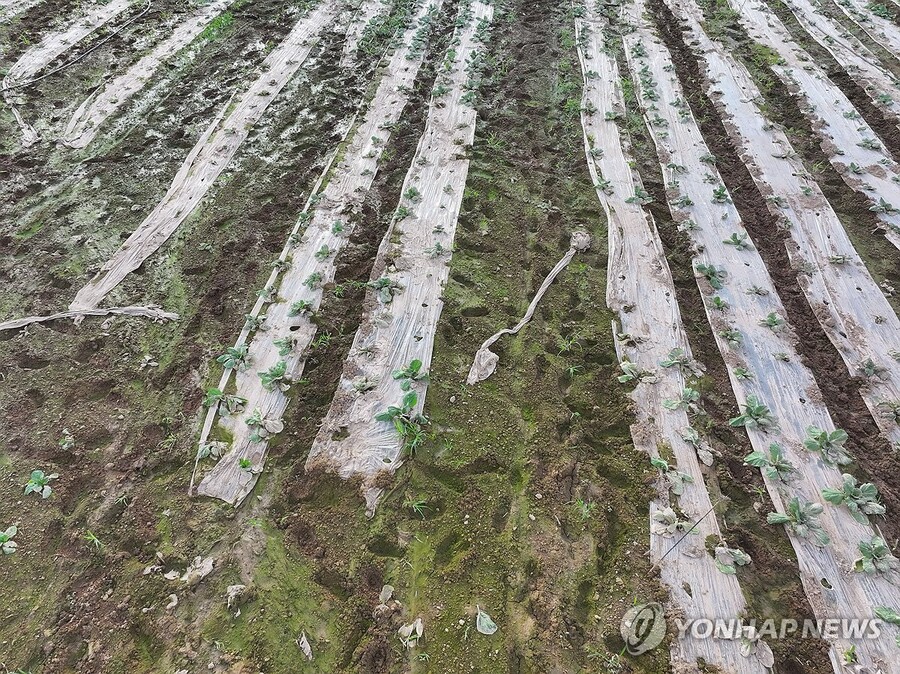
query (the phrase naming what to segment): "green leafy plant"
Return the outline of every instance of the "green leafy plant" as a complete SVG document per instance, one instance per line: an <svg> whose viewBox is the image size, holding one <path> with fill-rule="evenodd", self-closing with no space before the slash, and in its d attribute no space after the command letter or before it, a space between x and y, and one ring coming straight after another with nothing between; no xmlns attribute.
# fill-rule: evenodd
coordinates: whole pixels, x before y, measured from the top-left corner
<svg viewBox="0 0 900 674"><path fill-rule="evenodd" d="M257 330L262 331L266 329L265 324L266 318L267 318L265 314L261 314L257 316L250 314L245 314L245 328L252 332Z"/></svg>
<svg viewBox="0 0 900 674"><path fill-rule="evenodd" d="M248 344L241 344L236 347L230 347L226 348L225 353L219 356L216 360L218 363L222 364L225 369L245 369L247 366L247 359L249 348Z"/></svg>
<svg viewBox="0 0 900 674"><path fill-rule="evenodd" d="M699 434L694 428L690 426L680 430L680 435L683 440L693 447L698 457L703 464L707 466L712 466L714 458L713 452L710 448L701 438Z"/></svg>
<svg viewBox="0 0 900 674"><path fill-rule="evenodd" d="M414 391L407 391L403 397L399 406L389 406L386 411L375 416L376 420L391 423L404 442L404 450L413 456L417 449L426 439L424 428L429 422L427 416L414 412L418 401L418 394Z"/></svg>
<svg viewBox="0 0 900 674"><path fill-rule="evenodd" d="M403 193L403 197L411 202L416 203L421 200L421 193L415 186L411 186Z"/></svg>
<svg viewBox="0 0 900 674"><path fill-rule="evenodd" d="M705 277L709 283L714 289L719 290L723 288L727 273L724 269L717 269L714 265L698 264L696 267L696 271L701 275Z"/></svg>
<svg viewBox="0 0 900 674"><path fill-rule="evenodd" d="M719 571L727 575L735 575L737 566L749 565L752 560L750 556L738 548L730 548L724 545L715 547L714 561Z"/></svg>
<svg viewBox="0 0 900 674"><path fill-rule="evenodd" d="M421 497L415 498L408 498L403 502L403 507L410 509L424 520L428 509L427 500Z"/></svg>
<svg viewBox="0 0 900 674"><path fill-rule="evenodd" d="M246 420L245 422L252 431L250 438L251 442L261 442L283 431L284 426L280 420L264 418L261 411L258 407Z"/></svg>
<svg viewBox="0 0 900 674"><path fill-rule="evenodd" d="M754 451L744 458L744 463L761 469L766 478L783 482L787 482L797 477L797 471L794 465L785 458L783 448L777 443L771 443L767 451Z"/></svg>
<svg viewBox="0 0 900 674"><path fill-rule="evenodd" d="M789 504L786 513L773 512L768 514L767 519L768 524L785 524L798 536L809 539L818 546L827 546L830 542L830 538L821 525L818 518L825 509L821 504L805 501L801 501L799 497L794 497Z"/></svg>
<svg viewBox="0 0 900 674"><path fill-rule="evenodd" d="M683 371L690 368L691 363L684 349L680 347L676 347L671 349L665 358L658 363L665 368L675 367Z"/></svg>
<svg viewBox="0 0 900 674"><path fill-rule="evenodd" d="M258 375L264 388L269 391L279 390L285 393L290 387L290 377L286 374L287 366L286 361L281 360L266 371L259 372Z"/></svg>
<svg viewBox="0 0 900 674"><path fill-rule="evenodd" d="M894 422L895 423L900 424L900 400L884 400L877 403L877 407L880 417Z"/></svg>
<svg viewBox="0 0 900 674"><path fill-rule="evenodd" d="M641 187L637 186L635 189L634 195L625 199L625 203L643 205L652 203L654 198Z"/></svg>
<svg viewBox="0 0 900 674"><path fill-rule="evenodd" d="M341 235L345 230L345 223L338 219L333 222L331 229L332 234L337 235Z"/></svg>
<svg viewBox="0 0 900 674"><path fill-rule="evenodd" d="M380 301L385 304L391 303L394 295L401 291L403 287L400 283L387 277L382 277L376 280L368 282L366 285L377 292Z"/></svg>
<svg viewBox="0 0 900 674"><path fill-rule="evenodd" d="M900 569L900 561L891 552L884 539L878 536L873 536L868 540L859 541L858 548L861 556L854 561L854 571L868 574L883 573L889 573Z"/></svg>
<svg viewBox="0 0 900 674"><path fill-rule="evenodd" d="M409 391L413 382L417 381L428 382L430 378L427 372L422 371L422 361L418 359L413 359L409 365L401 369L392 370L392 379L401 381L401 389L404 391Z"/></svg>
<svg viewBox="0 0 900 674"><path fill-rule="evenodd" d="M729 420L729 425L733 427L743 427L764 432L774 429L777 425L777 421L771 413L771 410L754 395L749 395L743 407L743 414Z"/></svg>
<svg viewBox="0 0 900 674"><path fill-rule="evenodd" d="M665 399L662 404L666 409L673 410L684 410L695 413L699 412L699 408L696 403L700 400L700 392L691 387L684 387L678 399Z"/></svg>
<svg viewBox="0 0 900 674"><path fill-rule="evenodd" d="M28 481L25 486L24 492L25 496L34 493L39 494L44 499L49 498L52 493L52 489L49 483L53 480L59 478L58 474L54 473L48 475L40 470L33 470Z"/></svg>
<svg viewBox="0 0 900 674"><path fill-rule="evenodd" d="M900 626L900 614L895 609L883 606L879 606L874 609L875 616L887 623L898 626ZM900 636L898 636L896 640L900 647Z"/></svg>
<svg viewBox="0 0 900 674"><path fill-rule="evenodd" d="M845 505L855 519L863 524L868 524L868 515L884 515L886 511L884 505L880 503L877 487L871 483L857 484L857 480L853 475L845 473L842 477L842 485L838 488L825 488L821 493L823 498L828 502L838 506Z"/></svg>
<svg viewBox="0 0 900 674"><path fill-rule="evenodd" d="M233 414L242 410L245 403L246 399L238 395L226 394L219 389L214 387L207 390L203 403L204 406L211 407L217 404L229 414Z"/></svg>
<svg viewBox="0 0 900 674"><path fill-rule="evenodd" d="M596 509L597 505L595 502L589 501L579 498L574 503L576 510L582 522L585 522L592 517Z"/></svg>
<svg viewBox="0 0 900 674"><path fill-rule="evenodd" d="M273 340L273 345L277 347L279 356L283 358L290 354L293 349L294 345L293 337L289 336Z"/></svg>
<svg viewBox="0 0 900 674"><path fill-rule="evenodd" d="M722 204L726 204L731 203L731 199L728 193L727 189L724 185L720 185L713 190L712 199L712 203Z"/></svg>
<svg viewBox="0 0 900 674"><path fill-rule="evenodd" d="M327 259L332 255L334 251L327 245L323 245L314 255L314 258L318 261L323 261Z"/></svg>
<svg viewBox="0 0 900 674"><path fill-rule="evenodd" d="M682 495L684 491L684 485L694 483L693 477L686 473L678 471L669 465L668 462L660 458L651 458L651 464L661 472L668 482L671 492L676 495Z"/></svg>
<svg viewBox="0 0 900 674"><path fill-rule="evenodd" d="M723 240L723 243L734 246L738 250L744 250L751 249L752 245L748 241L748 235L745 233L732 233L728 239Z"/></svg>
<svg viewBox="0 0 900 674"><path fill-rule="evenodd" d="M198 449L197 458L198 461L203 459L210 458L217 460L223 456L228 447L227 443L220 441L210 441L201 444Z"/></svg>
<svg viewBox="0 0 900 674"><path fill-rule="evenodd" d="M739 366L734 368L733 372L736 379L741 380L752 380L754 377L753 373L747 369Z"/></svg>
<svg viewBox="0 0 900 674"><path fill-rule="evenodd" d="M634 381L655 381L655 377L653 377L652 372L641 370L638 365L626 359L618 364L623 373L616 378L621 383L626 383Z"/></svg>
<svg viewBox="0 0 900 674"><path fill-rule="evenodd" d="M4 531L0 531L0 550L5 555L10 555L16 552L18 545L18 543L12 539L18 534L18 529L16 525L11 525Z"/></svg>
<svg viewBox="0 0 900 674"><path fill-rule="evenodd" d="M288 316L292 317L301 316L311 316L314 310L312 302L307 300L299 300L292 303L289 308Z"/></svg>
<svg viewBox="0 0 900 674"><path fill-rule="evenodd" d="M713 309L724 312L728 310L729 306L728 302L721 297L717 295L710 298L710 305Z"/></svg>
<svg viewBox="0 0 900 674"><path fill-rule="evenodd" d="M857 366L857 371L862 375L870 379L875 378L882 379L887 371L886 368L875 363L871 358L867 358Z"/></svg>
<svg viewBox="0 0 900 674"><path fill-rule="evenodd" d="M243 457L238 458L238 465L241 470L249 473L253 473L253 466L252 462L249 458Z"/></svg>
<svg viewBox="0 0 900 674"><path fill-rule="evenodd" d="M845 465L853 461L845 451L844 445L848 438L848 434L843 429L836 429L830 432L814 426L810 426L806 428L807 436L803 443L804 447L810 451L819 453L824 462L829 465Z"/></svg>
<svg viewBox="0 0 900 674"><path fill-rule="evenodd" d="M93 545L96 550L101 550L105 545L91 530L87 530L84 536L84 540Z"/></svg>
<svg viewBox="0 0 900 674"><path fill-rule="evenodd" d="M676 533L682 532L687 533L698 533L694 523L686 520L681 520L672 508L668 507L656 510L653 514L651 520L651 532L655 534L667 537L674 537Z"/></svg>
<svg viewBox="0 0 900 674"><path fill-rule="evenodd" d="M764 318L760 319L759 324L772 330L775 331L782 329L785 324L785 320L776 312L771 312Z"/></svg>
<svg viewBox="0 0 900 674"><path fill-rule="evenodd" d="M315 290L322 286L321 285L323 278L322 274L319 272L313 272L304 280L302 284L310 290Z"/></svg>
<svg viewBox="0 0 900 674"><path fill-rule="evenodd" d="M62 451L69 451L75 447L76 442L74 437L68 430L64 428L62 432L62 438L58 441L58 445Z"/></svg>

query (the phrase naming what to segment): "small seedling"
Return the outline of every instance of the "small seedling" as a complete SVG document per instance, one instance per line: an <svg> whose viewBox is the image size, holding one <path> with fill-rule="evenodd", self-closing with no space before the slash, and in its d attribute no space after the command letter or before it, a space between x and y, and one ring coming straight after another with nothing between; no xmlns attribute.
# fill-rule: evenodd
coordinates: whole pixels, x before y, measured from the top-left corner
<svg viewBox="0 0 900 674"><path fill-rule="evenodd" d="M301 316L311 316L313 313L313 305L311 301L305 300L298 300L290 305L288 316L292 317Z"/></svg>
<svg viewBox="0 0 900 674"><path fill-rule="evenodd" d="M770 409L755 396L752 395L747 397L746 402L743 406L743 414L729 420L729 425L733 427L743 427L766 432L773 429L777 426L777 422L771 413Z"/></svg>
<svg viewBox="0 0 900 674"><path fill-rule="evenodd" d="M404 392L410 390L412 383L416 381L428 382L430 378L427 372L422 371L422 361L418 359L413 359L409 365L401 369L392 370L392 379L401 381L401 388Z"/></svg>
<svg viewBox="0 0 900 674"><path fill-rule="evenodd" d="M33 470L29 479L25 486L24 493L26 495L34 493L39 494L44 499L49 498L52 493L52 489L49 484L49 482L60 477L55 473L47 475L42 470Z"/></svg>
<svg viewBox="0 0 900 674"><path fill-rule="evenodd" d="M863 524L869 524L867 515L884 515L886 511L885 506L880 503L877 487L871 483L864 483L857 486L857 480L853 475L844 473L842 477L842 483L839 489L827 488L821 491L822 497L828 502L838 506L845 505L856 520Z"/></svg>
<svg viewBox="0 0 900 674"><path fill-rule="evenodd" d="M286 361L282 360L273 365L269 370L258 373L264 388L269 391L279 390L285 393L290 387L290 377L286 374L287 366Z"/></svg>
<svg viewBox="0 0 900 674"><path fill-rule="evenodd" d="M731 199L728 193L727 189L724 185L720 185L713 190L712 197L712 202L719 204L726 204L731 203Z"/></svg>
<svg viewBox="0 0 900 674"><path fill-rule="evenodd" d="M698 264L696 270L700 275L704 276L714 289L719 290L723 288L727 272L723 269L717 269L714 265Z"/></svg>
<svg viewBox="0 0 900 674"><path fill-rule="evenodd" d="M789 504L786 513L771 512L767 517L767 523L772 524L785 524L798 536L809 539L815 544L821 547L830 544L830 538L823 528L818 518L825 509L821 504L805 501L801 501L799 497L794 497Z"/></svg>
<svg viewBox="0 0 900 674"><path fill-rule="evenodd" d="M848 438L848 434L843 429L835 429L832 433L812 425L806 428L807 436L803 443L806 449L820 454L824 462L829 465L846 465L853 461L844 449L844 445Z"/></svg>
<svg viewBox="0 0 900 674"><path fill-rule="evenodd" d="M91 531L87 530L84 536L84 540L93 545L96 550L99 550L103 548L105 544Z"/></svg>
<svg viewBox="0 0 900 674"><path fill-rule="evenodd" d="M767 452L759 451L755 451L744 458L744 462L749 465L760 468L766 477L771 480L777 480L782 482L786 482L795 478L797 472L794 465L784 458L784 449L777 443L771 443Z"/></svg>
<svg viewBox="0 0 900 674"><path fill-rule="evenodd" d="M216 359L218 363L222 364L225 369L245 369L247 366L247 358L249 346L245 344L241 344L236 347L228 347L225 352Z"/></svg>
<svg viewBox="0 0 900 674"><path fill-rule="evenodd" d="M760 319L759 324L772 330L773 331L778 331L785 325L785 321L777 312L771 312L764 318Z"/></svg>
<svg viewBox="0 0 900 674"><path fill-rule="evenodd" d="M734 246L738 250L747 250L752 248L751 244L747 241L748 235L745 233L732 233L728 239L723 240L723 243Z"/></svg>
<svg viewBox="0 0 900 674"><path fill-rule="evenodd" d="M737 548L730 548L724 545L715 547L714 561L719 571L727 575L736 575L736 566L742 566L750 564L752 560L748 554Z"/></svg>
<svg viewBox="0 0 900 674"><path fill-rule="evenodd" d="M666 409L673 410L684 410L695 413L700 412L697 403L700 399L700 392L693 388L689 387L684 387L678 399L667 399L663 400L663 405Z"/></svg>
<svg viewBox="0 0 900 674"><path fill-rule="evenodd" d="M651 464L656 468L661 471L661 473L666 479L673 494L681 496L684 491L684 485L694 483L693 477L686 473L678 471L669 465L668 462L660 458L651 458Z"/></svg>
<svg viewBox="0 0 900 674"><path fill-rule="evenodd" d="M900 561L891 552L884 539L878 536L873 536L869 539L858 542L858 547L861 557L854 561L854 571L868 574L883 573L890 573L900 569Z"/></svg>
<svg viewBox="0 0 900 674"><path fill-rule="evenodd" d="M74 448L75 444L76 444L74 436L66 429L64 428L62 432L62 438L59 440L58 445L62 451L69 451Z"/></svg>
<svg viewBox="0 0 900 674"><path fill-rule="evenodd" d="M12 540L18 532L17 526L11 525L4 531L0 531L0 550L5 555L10 555L16 552L18 545L16 541Z"/></svg>
<svg viewBox="0 0 900 674"><path fill-rule="evenodd" d="M368 282L366 285L377 292L380 301L385 304L391 303L394 295L401 291L403 287L400 283L387 277L382 277L376 280Z"/></svg>

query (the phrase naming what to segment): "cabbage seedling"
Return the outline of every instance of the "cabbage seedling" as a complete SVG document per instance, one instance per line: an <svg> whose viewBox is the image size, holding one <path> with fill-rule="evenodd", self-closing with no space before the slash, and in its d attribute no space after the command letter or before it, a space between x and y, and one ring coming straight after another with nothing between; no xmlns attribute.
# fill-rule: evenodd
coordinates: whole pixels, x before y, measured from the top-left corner
<svg viewBox="0 0 900 674"><path fill-rule="evenodd" d="M874 378L883 379L887 370L885 367L877 365L870 357L857 366L857 371L864 376L868 378Z"/></svg>
<svg viewBox="0 0 900 674"><path fill-rule="evenodd" d="M227 443L220 441L210 441L200 445L198 449L197 458L198 460L202 460L206 458L210 458L217 460L223 456L227 448Z"/></svg>
<svg viewBox="0 0 900 674"><path fill-rule="evenodd" d="M681 438L693 447L702 463L707 466L712 466L714 457L712 451L706 443L701 438L699 434L694 428L689 426L680 431Z"/></svg>
<svg viewBox="0 0 900 674"><path fill-rule="evenodd" d="M772 416L770 409L755 396L752 395L747 397L746 402L743 406L744 410L743 414L729 420L729 425L733 427L744 427L750 429L755 429L764 432L775 428L777 425L776 419Z"/></svg>
<svg viewBox="0 0 900 674"><path fill-rule="evenodd" d="M736 575L736 567L750 564L752 560L750 556L738 548L733 549L726 546L717 546L715 549L715 555L714 560L717 568L723 573L727 575Z"/></svg>
<svg viewBox="0 0 900 674"><path fill-rule="evenodd" d="M673 367L677 367L682 371L690 366L690 361L683 348L677 347L672 349L671 349L666 358L658 362L661 366L665 368Z"/></svg>
<svg viewBox="0 0 900 674"><path fill-rule="evenodd" d="M627 383L633 381L644 381L653 382L657 380L650 371L641 370L636 364L631 362L626 359L620 363L620 368L624 374L618 376L617 379L620 383Z"/></svg>
<svg viewBox="0 0 900 674"><path fill-rule="evenodd" d="M59 440L58 444L60 448L64 451L68 451L75 447L75 439L73 435L67 429L63 429L62 433L63 437Z"/></svg>
<svg viewBox="0 0 900 674"><path fill-rule="evenodd" d="M857 486L857 480L853 475L844 473L842 477L841 487L837 489L827 488L821 492L824 499L828 502L838 506L845 505L856 520L863 524L868 524L868 515L884 515L886 511L885 507L879 501L877 487L871 483L864 483Z"/></svg>
<svg viewBox="0 0 900 674"><path fill-rule="evenodd" d="M712 202L719 204L727 204L732 202L728 194L727 189L723 184L713 190ZM732 239L735 235L732 235ZM727 240L726 243L730 243ZM743 236L746 238L746 235Z"/></svg>
<svg viewBox="0 0 900 674"><path fill-rule="evenodd" d="M723 240L724 244L730 245L741 251L751 249L752 245L747 241L748 235L745 233L732 233L728 239Z"/></svg>
<svg viewBox="0 0 900 674"><path fill-rule="evenodd" d="M24 493L26 495L34 493L40 494L41 498L46 499L52 494L52 489L49 484L51 480L57 479L59 476L55 473L47 475L42 470L33 470L29 479L25 486Z"/></svg>
<svg viewBox="0 0 900 674"><path fill-rule="evenodd" d="M328 245L323 245L314 255L315 259L320 262L325 260L332 255L333 252Z"/></svg>
<svg viewBox="0 0 900 674"><path fill-rule="evenodd" d="M247 358L249 347L247 344L241 344L236 347L227 347L225 353L217 357L216 361L224 366L225 369L245 369L247 366Z"/></svg>
<svg viewBox="0 0 900 674"><path fill-rule="evenodd" d="M773 331L778 331L785 325L785 321L777 312L771 312L764 318L759 320L759 324L772 330Z"/></svg>
<svg viewBox="0 0 900 674"><path fill-rule="evenodd" d="M426 437L423 427L429 423L429 419L425 415L414 413L418 400L418 394L414 391L407 391L403 397L400 406L389 406L386 411L375 416L376 420L392 423L396 431L404 441L404 449L412 456L418 447L425 441Z"/></svg>
<svg viewBox="0 0 900 674"><path fill-rule="evenodd" d="M886 401L880 401L877 405L880 417L893 421L895 423L900 424L900 400L896 400Z"/></svg>
<svg viewBox="0 0 900 674"><path fill-rule="evenodd" d="M873 536L868 540L859 541L858 547L861 557L854 561L854 571L870 574L880 573L888 573L900 569L900 561L891 553L890 549L882 538L878 536Z"/></svg>
<svg viewBox="0 0 900 674"><path fill-rule="evenodd" d="M761 469L765 477L771 480L777 480L782 482L786 482L796 477L796 469L794 465L784 458L784 449L777 443L771 443L767 452L755 451L744 458L744 463Z"/></svg>
<svg viewBox="0 0 900 674"><path fill-rule="evenodd" d="M693 522L678 519L678 516L672 508L660 509L653 513L651 527L651 532L655 534L667 537L674 537L676 533L680 532L691 533L698 533Z"/></svg>
<svg viewBox="0 0 900 674"><path fill-rule="evenodd" d="M321 272L313 272L304 280L302 284L310 290L315 290L320 287L323 279Z"/></svg>
<svg viewBox="0 0 900 674"><path fill-rule="evenodd" d="M392 370L392 378L395 380L401 380L401 389L404 391L409 391L413 382L416 381L428 382L430 378L427 372L422 371L422 361L418 359L413 359L409 365L401 369Z"/></svg>
<svg viewBox="0 0 900 674"><path fill-rule="evenodd" d="M673 494L678 495L682 495L684 491L684 485L694 483L693 477L686 473L678 471L664 460L659 458L651 458L651 464L660 471L669 483L670 488Z"/></svg>
<svg viewBox="0 0 900 674"><path fill-rule="evenodd" d="M219 388L211 388L207 390L203 403L204 406L211 407L218 403L228 414L233 414L243 410L243 405L247 402L245 398L236 395L224 394Z"/></svg>
<svg viewBox="0 0 900 674"><path fill-rule="evenodd" d="M251 442L261 442L274 435L281 432L284 427L282 422L278 420L263 417L261 411L257 408L246 420L247 426L251 428L253 432L250 437Z"/></svg>
<svg viewBox="0 0 900 674"><path fill-rule="evenodd" d="M0 550L3 554L8 555L15 553L18 545L13 539L16 535L18 531L17 527L15 525L11 525L4 531L0 531Z"/></svg>
<svg viewBox="0 0 900 674"><path fill-rule="evenodd" d="M255 331L257 330L262 331L266 329L265 325L266 315L262 314L255 316L252 314L245 314L245 328L249 331Z"/></svg>
<svg viewBox="0 0 900 674"><path fill-rule="evenodd" d="M277 347L279 356L284 357L292 352L294 344L292 337L285 337L279 339L273 340L273 344Z"/></svg>
<svg viewBox="0 0 900 674"><path fill-rule="evenodd" d="M830 538L821 525L818 519L825 508L820 504L801 500L795 496L790 502L786 513L771 512L767 517L767 523L772 524L785 524L798 536L809 539L818 546L827 546L830 542Z"/></svg>
<svg viewBox="0 0 900 674"><path fill-rule="evenodd" d="M845 465L853 461L844 449L844 445L848 438L848 434L843 429L836 429L830 433L827 431L814 426L806 428L807 436L803 443L805 448L813 452L818 452L826 463L830 465Z"/></svg>
<svg viewBox="0 0 900 674"><path fill-rule="evenodd" d="M313 313L313 306L311 301L305 300L298 300L290 305L288 315L289 317L304 316L311 316Z"/></svg>
<svg viewBox="0 0 900 674"><path fill-rule="evenodd" d="M281 360L268 370L258 373L264 388L269 391L279 390L285 393L290 387L289 383L290 377L286 374L287 366L286 361Z"/></svg>
<svg viewBox="0 0 900 674"><path fill-rule="evenodd" d="M673 410L684 410L695 413L700 411L696 404L700 399L700 392L690 387L684 387L678 399L665 399L662 404L666 409Z"/></svg>
<svg viewBox="0 0 900 674"><path fill-rule="evenodd" d="M382 277L376 280L368 282L366 285L377 292L380 301L385 304L391 303L393 296L402 290L403 286L396 281L387 277Z"/></svg>
<svg viewBox="0 0 900 674"><path fill-rule="evenodd" d="M714 265L698 264L696 267L696 271L701 275L705 277L709 283L714 289L719 290L723 288L727 272L723 269L717 269Z"/></svg>
<svg viewBox="0 0 900 674"><path fill-rule="evenodd" d="M710 299L710 304L713 309L724 312L729 308L728 302L721 297L717 295Z"/></svg>

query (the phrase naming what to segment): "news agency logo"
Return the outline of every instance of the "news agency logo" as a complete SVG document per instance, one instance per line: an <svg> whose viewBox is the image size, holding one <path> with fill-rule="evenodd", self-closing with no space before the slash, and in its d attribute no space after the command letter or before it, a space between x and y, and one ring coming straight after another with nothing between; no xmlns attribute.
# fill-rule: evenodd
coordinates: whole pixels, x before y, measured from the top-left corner
<svg viewBox="0 0 900 674"><path fill-rule="evenodd" d="M848 640L878 639L881 635L884 621L879 618L834 618L817 620L811 619L773 619L759 620L735 618L722 619L700 618L692 619L674 618L674 625L679 639L716 639L733 640L750 643L794 637L805 639ZM620 626L620 633L625 643L626 651L632 655L639 655L658 647L665 639L667 627L663 606L656 602L633 606L624 614Z"/></svg>
<svg viewBox="0 0 900 674"><path fill-rule="evenodd" d="M620 626L620 633L625 643L627 652L632 655L639 655L659 646L665 638L666 632L666 624L664 610L661 604L655 603L642 604L631 607L624 615Z"/></svg>

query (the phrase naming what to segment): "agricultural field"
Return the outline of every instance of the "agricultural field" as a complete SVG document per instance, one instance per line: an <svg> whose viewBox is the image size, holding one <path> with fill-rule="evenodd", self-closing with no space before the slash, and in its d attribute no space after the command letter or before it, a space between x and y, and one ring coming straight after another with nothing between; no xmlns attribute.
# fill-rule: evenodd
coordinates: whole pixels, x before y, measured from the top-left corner
<svg viewBox="0 0 900 674"><path fill-rule="evenodd" d="M900 6L892 0L0 0L0 674L591 673L900 674Z"/></svg>

